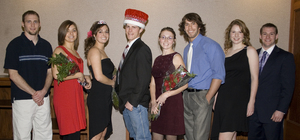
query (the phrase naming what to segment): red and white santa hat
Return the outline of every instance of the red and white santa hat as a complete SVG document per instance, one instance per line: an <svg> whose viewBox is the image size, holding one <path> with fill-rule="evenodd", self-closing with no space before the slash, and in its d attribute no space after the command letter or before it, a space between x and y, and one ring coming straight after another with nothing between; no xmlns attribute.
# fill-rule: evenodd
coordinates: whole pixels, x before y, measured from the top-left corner
<svg viewBox="0 0 300 140"><path fill-rule="evenodd" d="M144 29L145 27L145 23L146 23L148 19L148 15L145 13L141 11L133 9L127 9L125 12L125 16L124 25L128 24L127 23L135 25L140 27Z"/></svg>

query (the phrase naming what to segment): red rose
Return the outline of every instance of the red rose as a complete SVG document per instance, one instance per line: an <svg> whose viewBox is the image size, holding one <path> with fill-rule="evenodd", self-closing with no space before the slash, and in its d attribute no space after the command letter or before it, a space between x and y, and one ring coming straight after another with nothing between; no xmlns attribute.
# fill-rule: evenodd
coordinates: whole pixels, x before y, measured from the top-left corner
<svg viewBox="0 0 300 140"><path fill-rule="evenodd" d="M169 83L165 81L164 86L167 86L168 84Z"/></svg>
<svg viewBox="0 0 300 140"><path fill-rule="evenodd" d="M172 81L171 86L173 89L176 85L176 83L174 82L173 83Z"/></svg>
<svg viewBox="0 0 300 140"><path fill-rule="evenodd" d="M172 81L174 79L173 74L169 74L171 75L168 77L170 77L170 81Z"/></svg>
<svg viewBox="0 0 300 140"><path fill-rule="evenodd" d="M170 89L170 87L166 87L166 91L169 91Z"/></svg>

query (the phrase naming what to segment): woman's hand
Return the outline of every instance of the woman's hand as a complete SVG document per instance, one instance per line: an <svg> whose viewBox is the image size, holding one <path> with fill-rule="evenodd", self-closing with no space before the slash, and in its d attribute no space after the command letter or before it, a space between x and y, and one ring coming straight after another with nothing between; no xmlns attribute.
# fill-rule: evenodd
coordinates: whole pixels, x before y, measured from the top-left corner
<svg viewBox="0 0 300 140"><path fill-rule="evenodd" d="M86 82L85 81L85 76L82 74L84 73L78 72L74 75L76 75L77 78L78 76L78 81L82 83Z"/></svg>
<svg viewBox="0 0 300 140"><path fill-rule="evenodd" d="M85 76L85 82L88 83L84 86L85 88L86 89L91 89L92 85L92 84L91 80L89 76Z"/></svg>
<svg viewBox="0 0 300 140"><path fill-rule="evenodd" d="M254 112L254 102L250 101L249 102L247 108L247 117L251 116Z"/></svg>
<svg viewBox="0 0 300 140"><path fill-rule="evenodd" d="M162 106L163 106L163 103L164 105L166 100L169 96L170 91L166 91L166 92L160 95L156 101L156 102Z"/></svg>
<svg viewBox="0 0 300 140"><path fill-rule="evenodd" d="M113 79L113 83L112 87L114 88L116 79L116 75L114 75L112 81Z"/></svg>
<svg viewBox="0 0 300 140"><path fill-rule="evenodd" d="M158 103L154 100L155 101L151 101L151 114L157 114L159 110L158 109Z"/></svg>

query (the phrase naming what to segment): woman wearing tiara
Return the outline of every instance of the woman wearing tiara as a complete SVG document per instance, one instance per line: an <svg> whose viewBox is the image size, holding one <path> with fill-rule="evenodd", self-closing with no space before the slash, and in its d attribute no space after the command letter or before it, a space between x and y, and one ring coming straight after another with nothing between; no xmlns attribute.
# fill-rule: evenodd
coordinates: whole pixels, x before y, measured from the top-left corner
<svg viewBox="0 0 300 140"><path fill-rule="evenodd" d="M88 67L92 76L92 87L88 96L87 101L89 112L89 139L96 140L103 140L109 137L112 132L111 113L112 115L112 101L111 96L112 88L115 83L115 77L112 79L113 76L114 66L104 50L108 42L109 38L109 28L105 21L101 20L95 22L90 29L88 36L85 40L85 56L87 60Z"/></svg>

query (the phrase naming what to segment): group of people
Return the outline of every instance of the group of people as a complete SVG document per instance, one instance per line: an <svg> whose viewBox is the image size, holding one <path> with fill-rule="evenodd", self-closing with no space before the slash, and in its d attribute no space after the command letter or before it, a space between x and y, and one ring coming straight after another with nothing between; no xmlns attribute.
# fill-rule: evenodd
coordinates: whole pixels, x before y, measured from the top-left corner
<svg viewBox="0 0 300 140"><path fill-rule="evenodd" d="M94 22L85 40L84 53L91 76L85 76L83 70L83 61L77 52L79 42L77 25L73 21L67 20L62 23L58 30L58 45L53 52L50 43L39 36L40 24L39 14L34 11L30 10L23 14L22 21L23 33L9 43L6 54L4 68L8 70L12 83L13 133L16 140L31 139L30 131L34 139L52 139L52 128L49 98L50 86L54 77L54 88L53 101L60 133L64 140L71 140L80 139L80 130L86 129L86 119L83 95L83 88L89 89L87 101L89 113L89 139L96 140L105 140L112 134L112 124L111 120L112 108L111 92L114 87L119 97L119 109L123 116L124 121L131 138L135 140L177 140L177 135L184 135L186 140L216 140L235 140L238 132L248 132L248 140L267 140L283 139L283 118L288 109L292 97L295 80L295 66L294 59L292 54L279 48L276 44L278 37L278 29L273 23L264 24L260 30L260 40L263 47L257 50L250 44L250 33L245 23L238 19L232 21L225 31L225 38L224 49L215 41L205 36L206 28L199 15L195 13L189 13L185 15L179 25L179 31L188 43L184 50L183 55L175 51L176 41L176 33L172 28L166 27L161 30L158 36L158 41L162 54L155 58L153 65L151 49L141 39L141 34L144 30L148 17L146 13L131 8L125 11L124 29L128 41L117 69L105 51L110 36L109 27L106 22L102 20ZM162 93L163 80L167 72L174 70L181 66L185 67L189 72L197 75L180 88ZM58 83L57 78L58 71L56 65L48 65L48 59L61 53L66 56L79 66L80 71L72 75L65 77L63 82ZM160 113L159 117L151 122L151 133L149 129L148 108L153 114ZM210 137L211 119L214 110L212 130ZM118 74L112 75L116 68ZM79 83L88 83L83 86Z"/></svg>

